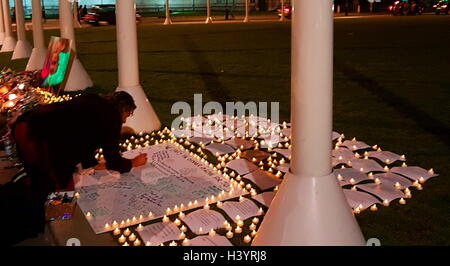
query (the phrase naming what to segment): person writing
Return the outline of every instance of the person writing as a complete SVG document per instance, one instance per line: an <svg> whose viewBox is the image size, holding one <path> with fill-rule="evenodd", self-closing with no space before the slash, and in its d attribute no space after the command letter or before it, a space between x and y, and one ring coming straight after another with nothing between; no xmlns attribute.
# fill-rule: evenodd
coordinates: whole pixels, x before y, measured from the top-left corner
<svg viewBox="0 0 450 266"><path fill-rule="evenodd" d="M11 204L1 201L0 210L15 218L11 224L7 224L9 219L0 219L0 227L12 229L18 227L23 234L28 233L27 237L43 231L45 222L44 204L49 193L58 190L73 190L73 173L80 162L83 168L110 169L123 173L129 171L134 167L143 166L147 161L147 154L141 154L132 159L122 158L119 148L119 143L122 125L133 113L136 107L133 99L127 92L116 92L112 95L102 96L91 94L82 95L69 101L39 106L32 110L19 116L12 127L12 134L15 140L18 154L27 174L23 181L19 182L22 186L20 192L25 195ZM94 156L95 151L101 146L105 160L104 165L98 163ZM14 194L11 199L6 196L6 201L14 201L16 193L9 193ZM16 230L9 230L16 233L12 238L18 238ZM29 191L26 195L24 191Z"/></svg>

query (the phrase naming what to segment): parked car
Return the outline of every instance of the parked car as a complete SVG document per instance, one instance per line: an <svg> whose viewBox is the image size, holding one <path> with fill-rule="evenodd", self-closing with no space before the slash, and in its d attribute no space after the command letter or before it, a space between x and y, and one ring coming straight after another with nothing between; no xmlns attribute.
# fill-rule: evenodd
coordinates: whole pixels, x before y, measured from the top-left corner
<svg viewBox="0 0 450 266"><path fill-rule="evenodd" d="M441 13L448 15L449 13L450 5L449 1L445 0L442 0L437 3L438 4L433 5L433 9L434 9L436 15L439 15Z"/></svg>
<svg viewBox="0 0 450 266"><path fill-rule="evenodd" d="M425 9L425 5L420 1L414 1L408 0L410 1L395 1L394 4L388 7L389 12L391 12L394 16L397 15L419 15L423 13Z"/></svg>
<svg viewBox="0 0 450 266"><path fill-rule="evenodd" d="M81 19L85 22L90 24L97 25L96 26L101 24L101 22L106 22L110 25L115 25L116 23L115 6L114 4L105 4L103 5L95 5L91 7L88 11L86 15L84 15ZM137 12L136 14L136 19L139 23L141 21L141 17Z"/></svg>
<svg viewBox="0 0 450 266"><path fill-rule="evenodd" d="M292 16L292 7L290 6L284 6L284 8L283 12L285 17L290 19ZM274 10L278 15L280 17L282 16L281 7L278 8Z"/></svg>

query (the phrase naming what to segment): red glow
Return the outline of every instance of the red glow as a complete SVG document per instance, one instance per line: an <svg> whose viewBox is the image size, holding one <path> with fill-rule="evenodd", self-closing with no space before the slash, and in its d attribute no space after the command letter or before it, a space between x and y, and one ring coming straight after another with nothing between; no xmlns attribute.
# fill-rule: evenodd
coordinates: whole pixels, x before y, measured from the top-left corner
<svg viewBox="0 0 450 266"><path fill-rule="evenodd" d="M442 5L442 8L447 8L447 5Z"/></svg>

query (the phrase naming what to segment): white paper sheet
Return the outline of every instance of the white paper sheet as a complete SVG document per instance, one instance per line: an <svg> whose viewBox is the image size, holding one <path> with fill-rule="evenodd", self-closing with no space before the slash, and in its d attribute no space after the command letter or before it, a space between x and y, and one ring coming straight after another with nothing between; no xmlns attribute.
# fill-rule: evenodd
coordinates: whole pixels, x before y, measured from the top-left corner
<svg viewBox="0 0 450 266"><path fill-rule="evenodd" d="M354 151L364 149L370 148L371 147L367 144L361 141L346 140L339 146L343 146L348 148Z"/></svg>
<svg viewBox="0 0 450 266"><path fill-rule="evenodd" d="M225 237L220 235L217 235L213 236L199 236L189 240L189 246L233 246L231 242Z"/></svg>
<svg viewBox="0 0 450 266"><path fill-rule="evenodd" d="M377 178L380 180L383 185L395 187L395 184L398 182L400 186L399 188L402 189L408 188L412 186L413 186L413 182L412 182L408 179L400 175L390 172L386 173L383 173L375 174L373 179Z"/></svg>
<svg viewBox="0 0 450 266"><path fill-rule="evenodd" d="M366 174L359 171L353 168L346 168L342 169L335 169L333 172L337 179L340 174L342 178L343 179L339 181L341 185L342 186L347 185L352 183L351 181L353 178L355 184L359 183L363 181L370 180L369 178Z"/></svg>
<svg viewBox="0 0 450 266"><path fill-rule="evenodd" d="M226 220L224 216L220 213L213 210L201 209L190 213L181 219L186 223L191 230L198 235L203 234L207 234L211 229L224 228L224 223ZM201 227L202 231L199 231Z"/></svg>
<svg viewBox="0 0 450 266"><path fill-rule="evenodd" d="M264 192L259 194L252 198L253 199L266 206L267 207L269 207L272 201L275 196L276 193L272 191L267 191L269 192Z"/></svg>
<svg viewBox="0 0 450 266"><path fill-rule="evenodd" d="M254 157L256 159L258 163L263 160L268 159L266 158L270 157L270 154L264 151L258 150L249 150L242 152L240 155L241 158L245 158L249 161L252 161Z"/></svg>
<svg viewBox="0 0 450 266"><path fill-rule="evenodd" d="M357 170L361 171L361 169L363 169L362 172L366 173L373 172L382 172L384 171L383 167L379 165L376 161L369 159L352 159L351 162L351 167Z"/></svg>
<svg viewBox="0 0 450 266"><path fill-rule="evenodd" d="M157 246L165 242L170 241L179 240L179 236L181 233L180 229L173 223L169 222L170 223L156 223L145 226L142 230L138 232L144 244L148 243L149 241L151 246Z"/></svg>
<svg viewBox="0 0 450 266"><path fill-rule="evenodd" d="M243 176L245 178L251 181L258 186L261 190L265 190L269 188L275 187L281 183L281 179L276 178L276 176L272 174L267 171L263 171L263 170L258 169L254 171Z"/></svg>
<svg viewBox="0 0 450 266"><path fill-rule="evenodd" d="M340 136L340 134L334 131L332 133L332 141L337 140Z"/></svg>
<svg viewBox="0 0 450 266"><path fill-rule="evenodd" d="M232 147L236 150L240 148L242 145L243 150L249 149L255 146L254 142L242 139L243 138L233 138L224 142L226 144Z"/></svg>
<svg viewBox="0 0 450 266"><path fill-rule="evenodd" d="M403 192L389 185L387 185L371 183L372 184L365 184L357 185L357 188L373 194L377 196L383 200L388 200L389 202L395 199L401 198L405 196Z"/></svg>
<svg viewBox="0 0 450 266"><path fill-rule="evenodd" d="M202 203L206 197L217 196L223 191L229 192L231 183L203 162L191 156L185 151L169 143L158 144L139 150L147 153L148 163L144 166L133 168L132 172L121 174L120 180L79 188L80 197L77 201L83 213L90 212L93 217L87 220L96 234L112 230L114 228L105 228L106 222L110 225L115 221L119 223L128 219L132 220L133 216L138 217L143 214L143 219L132 222L126 226L143 222L164 216L167 209L184 204L186 211L188 207L188 203L197 200ZM248 194L239 187L230 195L226 193L220 199L221 201L241 195ZM148 217L148 212L152 212L154 216ZM188 209L197 207L193 206Z"/></svg>
<svg viewBox="0 0 450 266"><path fill-rule="evenodd" d="M189 138L189 142L197 144L205 144L205 145L210 143L210 142L215 139L214 138L208 137L191 137L193 138Z"/></svg>
<svg viewBox="0 0 450 266"><path fill-rule="evenodd" d="M337 149L333 149L332 152L332 157L338 158L339 159L341 157L343 161L346 161L354 159L355 158L354 154L355 155L351 150L347 148L340 147Z"/></svg>
<svg viewBox="0 0 450 266"><path fill-rule="evenodd" d="M179 138L186 137L192 137L194 135L194 131L189 129L176 129L178 130L173 130L172 133L175 137Z"/></svg>
<svg viewBox="0 0 450 266"><path fill-rule="evenodd" d="M257 205L252 201L248 199L244 199L244 200L240 202L230 201L224 202L221 208L222 209L223 209L232 220L235 221L236 216L239 215L241 220L244 220L251 217L260 215L258 213L259 209Z"/></svg>
<svg viewBox="0 0 450 266"><path fill-rule="evenodd" d="M215 154L223 155L236 152L235 151L235 149L228 145L219 143L213 143L206 146L206 150L210 151L212 154L217 155Z"/></svg>
<svg viewBox="0 0 450 266"><path fill-rule="evenodd" d="M367 193L362 192L358 191L354 191L349 189L343 189L344 194L350 207L354 209L362 205L363 209L365 209L373 205L373 204L380 203L378 199Z"/></svg>
<svg viewBox="0 0 450 266"><path fill-rule="evenodd" d="M367 156L370 158L375 158L383 162L388 165L393 163L396 161L406 161L402 159L401 156L395 153L388 151L371 151L367 153Z"/></svg>
<svg viewBox="0 0 450 266"><path fill-rule="evenodd" d="M275 148L277 149L273 149L273 151L282 155L283 157L287 158L292 155L291 149L284 148L286 149L280 148Z"/></svg>
<svg viewBox="0 0 450 266"><path fill-rule="evenodd" d="M425 181L432 177L438 176L439 175L433 173L429 173L426 169L416 166L409 166L405 167L395 167L391 169L390 168L390 172L396 173L407 177L410 179L415 180L419 180L422 176Z"/></svg>
<svg viewBox="0 0 450 266"><path fill-rule="evenodd" d="M230 168L237 172L240 175L244 175L248 173L256 170L259 169L256 165L252 163L245 159L236 159L227 163L225 167Z"/></svg>

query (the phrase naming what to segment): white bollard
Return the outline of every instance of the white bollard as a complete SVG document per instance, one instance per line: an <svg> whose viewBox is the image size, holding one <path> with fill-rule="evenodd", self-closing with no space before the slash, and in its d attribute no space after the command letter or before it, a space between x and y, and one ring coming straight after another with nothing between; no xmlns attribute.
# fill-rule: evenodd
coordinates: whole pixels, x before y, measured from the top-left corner
<svg viewBox="0 0 450 266"><path fill-rule="evenodd" d="M173 24L172 23L170 16L169 0L165 0L165 16L166 16L164 24L165 25Z"/></svg>
<svg viewBox="0 0 450 266"><path fill-rule="evenodd" d="M210 8L210 0L206 0L207 10L207 17L205 22L206 24L211 23L212 23L211 13Z"/></svg>
<svg viewBox="0 0 450 266"><path fill-rule="evenodd" d="M3 7L1 0L0 1L0 45L2 45L5 37L4 21L3 18L3 9L2 5Z"/></svg>
<svg viewBox="0 0 450 266"><path fill-rule="evenodd" d="M0 52L13 52L16 45L16 39L13 37L12 28L11 18L9 10L10 10L9 0L2 0L3 18L4 23L5 35L2 46Z"/></svg>
<svg viewBox="0 0 450 266"><path fill-rule="evenodd" d="M76 55L74 59L64 90L67 91L72 91L83 90L93 85L92 81L88 74L79 60ZM72 47L75 52L76 50L75 35L73 25L73 18L70 6L70 0L59 0L59 15L60 29L61 37L72 40Z"/></svg>
<svg viewBox="0 0 450 266"><path fill-rule="evenodd" d="M284 10L284 5L285 7L284 2L284 0L281 0L280 4L280 8L281 14L279 21L285 21Z"/></svg>
<svg viewBox="0 0 450 266"><path fill-rule="evenodd" d="M44 38L42 16L42 8L40 0L32 0L32 15L33 37L33 43L34 47L31 54L30 58L27 64L26 69L28 71L42 69L44 64L47 53L47 49L45 45Z"/></svg>
<svg viewBox="0 0 450 266"><path fill-rule="evenodd" d="M31 54L32 48L26 38L26 33L24 15L23 3L22 0L15 0L16 27L17 29L17 41L11 60L26 58L29 58Z"/></svg>
<svg viewBox="0 0 450 266"><path fill-rule="evenodd" d="M365 240L348 204L341 188L331 169L331 153L333 77L333 26L332 1L326 0L299 0L293 2L292 30L291 77L291 112L292 134L292 159L290 165L290 172L286 174L285 178L272 202L268 211L254 240L253 245L288 245L365 245Z"/></svg>
<svg viewBox="0 0 450 266"><path fill-rule="evenodd" d="M245 16L243 22L248 22L249 20L249 0L245 0Z"/></svg>
<svg viewBox="0 0 450 266"><path fill-rule="evenodd" d="M161 125L159 118L148 100L140 84L139 77L138 48L135 14L136 12L133 0L116 0L116 21L117 47L118 69L118 86L117 91L124 91L130 94L133 98L137 107L132 117L128 118L125 126L132 128L136 132L150 132L159 129Z"/></svg>

